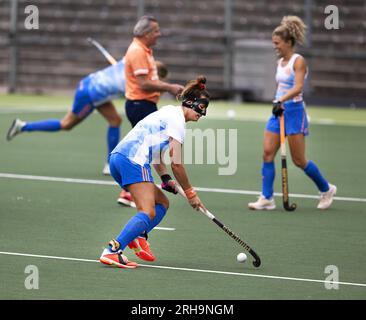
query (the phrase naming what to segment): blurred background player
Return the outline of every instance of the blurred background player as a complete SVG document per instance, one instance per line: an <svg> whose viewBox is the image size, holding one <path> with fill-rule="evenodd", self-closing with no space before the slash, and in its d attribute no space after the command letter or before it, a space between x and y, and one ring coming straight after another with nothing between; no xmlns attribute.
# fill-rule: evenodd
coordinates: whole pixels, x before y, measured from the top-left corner
<svg viewBox="0 0 366 320"><path fill-rule="evenodd" d="M248 208L255 210L273 210L276 206L273 197L273 185L275 177L275 169L274 160L277 152L280 146L280 132L279 117L283 112L285 119L285 134L287 135L293 163L298 167L304 170L305 174L311 178L318 188L320 192L320 199L317 209L327 209L331 204L335 195L337 190L336 186L329 184L322 175L314 162L305 158L305 138L308 134L308 122L302 93L307 73L307 66L304 58L295 52L295 45L304 43L306 27L302 20L296 16L284 16L280 25L273 31L272 38L273 46L279 59L277 68L276 79L278 85L275 99L273 102L273 114L267 123L264 138L264 146L262 170L262 193L256 202L249 203Z"/></svg>
<svg viewBox="0 0 366 320"><path fill-rule="evenodd" d="M108 162L109 154L119 142L120 138L120 127L122 120L111 100L119 97L123 97L125 92L125 78L124 69L125 67L123 59L115 64L84 77L77 86L72 107L62 119L49 119L32 122L25 122L19 119L14 120L7 134L7 140L10 140L18 134L22 132L32 132L37 131L54 132L62 130L70 130L90 115L96 109L107 121L109 125L107 132L107 160L103 170L103 174L109 174L109 167Z"/></svg>
<svg viewBox="0 0 366 320"><path fill-rule="evenodd" d="M62 130L70 130L86 118L96 109L107 121L109 125L107 132L107 160L102 173L109 176L110 172L108 162L110 153L118 143L120 139L120 127L122 120L115 107L112 100L118 98L123 97L125 93L125 67L124 58L115 64L91 74L87 76L80 81L76 90L72 107L62 119L47 119L34 122L26 122L19 119L14 120L7 134L8 142L20 133L37 131L54 132ZM157 60L157 68L158 76L165 78L168 72L166 66L161 62Z"/></svg>
<svg viewBox="0 0 366 320"><path fill-rule="evenodd" d="M110 241L108 248L104 249L99 261L105 264L122 268L135 268L138 264L129 261L122 253L127 245L134 250L136 255L143 260L154 261L155 259L146 241L147 235L153 228L159 224L164 217L169 206L169 200L155 184L152 176L150 164L154 162L156 171L169 187L171 192L176 193L176 183L169 175L162 159L162 152L168 149L171 161L171 166L174 176L185 192L190 205L194 208L204 207L189 181L183 164L181 156L185 133L185 123L189 121L197 121L205 115L209 102L209 95L205 88L206 79L202 76L187 83L180 97L183 103L179 106L168 105L163 107L158 111L149 115L139 122L124 138L112 152L110 159L111 175L122 188L127 188L131 193L136 204L137 212L127 223L117 238Z"/></svg>
<svg viewBox="0 0 366 320"><path fill-rule="evenodd" d="M157 111L157 103L160 97L161 92L168 92L175 96L182 91L183 86L176 84L172 84L159 80L156 64L153 54L152 47L156 45L158 39L161 35L159 25L156 19L151 16L142 16L135 25L133 31L133 42L129 45L125 57L126 94L125 111L128 119L133 127L142 119L151 113ZM129 206L134 204L130 193L122 189L118 199L118 203Z"/></svg>

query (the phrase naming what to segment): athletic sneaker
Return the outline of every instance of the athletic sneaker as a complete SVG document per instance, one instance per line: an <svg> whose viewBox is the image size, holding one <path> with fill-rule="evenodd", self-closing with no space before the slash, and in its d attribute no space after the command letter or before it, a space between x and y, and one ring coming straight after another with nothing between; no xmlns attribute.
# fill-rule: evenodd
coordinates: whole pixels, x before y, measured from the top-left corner
<svg viewBox="0 0 366 320"><path fill-rule="evenodd" d="M122 250L120 250L120 244L117 240L113 239L108 243L109 249L105 248L100 258L100 262L111 266L116 266L120 268L135 268L138 266L136 262L130 262L127 257L122 254Z"/></svg>
<svg viewBox="0 0 366 320"><path fill-rule="evenodd" d="M117 201L118 203L123 205L133 207L135 208L136 206L133 200L131 193L126 191L127 190L122 189L122 191L120 193L119 197Z"/></svg>
<svg viewBox="0 0 366 320"><path fill-rule="evenodd" d="M110 250L106 249L104 249L100 258L100 262L107 265L111 266L115 266L119 268L125 268L132 269L137 267L139 265L135 262L129 261L127 257L122 254L122 252L110 252Z"/></svg>
<svg viewBox="0 0 366 320"><path fill-rule="evenodd" d="M22 132L21 130L24 126L27 123L23 121L17 118L17 119L14 120L11 126L8 131L7 136L7 140L9 141L15 137L18 134Z"/></svg>
<svg viewBox="0 0 366 320"><path fill-rule="evenodd" d="M110 170L109 164L107 163L105 163L102 173L104 174L102 175L111 175Z"/></svg>
<svg viewBox="0 0 366 320"><path fill-rule="evenodd" d="M155 257L151 251L148 243L145 237L138 237L129 244L128 245L129 248L133 250L137 257L138 257L143 260L148 261L155 261Z"/></svg>
<svg viewBox="0 0 366 320"><path fill-rule="evenodd" d="M155 258L151 250L150 249L149 244L147 240L147 233L146 236L139 236L137 239L140 246L142 250L143 250L153 257L155 260Z"/></svg>
<svg viewBox="0 0 366 320"><path fill-rule="evenodd" d="M317 208L323 210L329 208L333 201L333 197L335 196L337 191L337 187L335 185L329 184L329 190L326 192L321 192L320 195L320 200L318 205Z"/></svg>
<svg viewBox="0 0 366 320"><path fill-rule="evenodd" d="M270 199L266 199L262 194L257 198L259 199L255 202L248 203L248 205L249 209L254 210L274 210L276 207L273 197Z"/></svg>

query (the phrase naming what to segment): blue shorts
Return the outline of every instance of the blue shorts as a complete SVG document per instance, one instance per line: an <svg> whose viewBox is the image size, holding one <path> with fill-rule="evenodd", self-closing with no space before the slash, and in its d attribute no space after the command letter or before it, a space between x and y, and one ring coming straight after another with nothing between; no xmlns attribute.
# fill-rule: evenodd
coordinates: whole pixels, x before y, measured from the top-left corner
<svg viewBox="0 0 366 320"><path fill-rule="evenodd" d="M125 109L126 115L132 126L133 127L140 121L146 117L148 115L158 110L157 107L156 103L146 100L126 100L125 107Z"/></svg>
<svg viewBox="0 0 366 320"><path fill-rule="evenodd" d="M115 181L119 184L121 188L126 188L128 185L141 182L148 182L155 183L151 172L151 168L149 164L145 164L143 167L131 161L125 156L119 153L112 153L110 156L109 165L111 174Z"/></svg>
<svg viewBox="0 0 366 320"><path fill-rule="evenodd" d="M285 135L293 135L302 133L305 136L309 135L308 122L306 111L302 102L297 103L289 103L285 104L285 110L284 114L285 118ZM269 119L266 125L266 130L272 132L276 134L280 134L280 123L279 119L272 115Z"/></svg>
<svg viewBox="0 0 366 320"><path fill-rule="evenodd" d="M89 93L89 86L90 78L88 77L84 77L79 83L75 93L74 100L72 108L72 113L73 113L80 118L83 119L85 118L92 113L95 108L90 98Z"/></svg>

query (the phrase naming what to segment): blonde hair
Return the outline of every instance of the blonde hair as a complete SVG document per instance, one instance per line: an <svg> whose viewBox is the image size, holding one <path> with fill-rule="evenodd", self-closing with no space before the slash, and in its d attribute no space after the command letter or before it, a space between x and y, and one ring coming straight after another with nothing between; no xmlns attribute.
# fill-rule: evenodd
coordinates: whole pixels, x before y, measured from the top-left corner
<svg viewBox="0 0 366 320"><path fill-rule="evenodd" d="M297 16L284 16L282 20L280 26L276 27L272 34L280 37L285 41L291 41L293 47L297 43L303 45L305 42L305 36L307 28L302 19Z"/></svg>

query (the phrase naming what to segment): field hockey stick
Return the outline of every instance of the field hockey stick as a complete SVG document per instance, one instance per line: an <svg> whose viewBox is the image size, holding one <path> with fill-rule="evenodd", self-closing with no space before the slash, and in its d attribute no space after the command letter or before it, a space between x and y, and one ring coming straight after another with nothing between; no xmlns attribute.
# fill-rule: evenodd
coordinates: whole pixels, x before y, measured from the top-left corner
<svg viewBox="0 0 366 320"><path fill-rule="evenodd" d="M98 42L92 38L90 37L86 39L88 40L87 41L95 46L103 55L108 61L108 62L113 65L118 63L117 62L113 56Z"/></svg>
<svg viewBox="0 0 366 320"><path fill-rule="evenodd" d="M199 210L207 217L211 220L223 230L233 239L241 245L246 251L250 253L253 258L254 258L253 264L257 269L261 264L261 260L257 253L247 244L236 234L225 225L221 222L210 212L206 209L199 206ZM177 190L180 195L186 199L187 199L185 193L181 187L181 186L177 185Z"/></svg>
<svg viewBox="0 0 366 320"><path fill-rule="evenodd" d="M284 209L287 211L294 211L297 207L296 203L289 204L289 197L288 178L287 165L286 156L285 123L284 115L283 112L280 118L280 132L281 154L281 162L282 182L283 204Z"/></svg>

